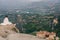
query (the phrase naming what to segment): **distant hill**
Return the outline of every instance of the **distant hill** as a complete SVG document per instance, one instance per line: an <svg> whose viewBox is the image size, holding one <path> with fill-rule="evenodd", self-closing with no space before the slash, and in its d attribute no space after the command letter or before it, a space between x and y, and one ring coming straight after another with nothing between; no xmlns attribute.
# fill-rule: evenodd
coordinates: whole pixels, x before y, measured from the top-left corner
<svg viewBox="0 0 60 40"><path fill-rule="evenodd" d="M55 13L60 13L60 0L45 0L41 1L34 2L26 3L27 4L23 3L25 4L19 2L18 1L16 5L16 1L14 4L5 5L5 4L1 6L3 8L0 8L0 13L4 13L2 14L7 13L6 10L6 9L9 10L13 10L14 14L15 13L15 9L20 10L20 12L25 13L25 12L28 13L36 13L46 15L47 14L48 15L53 13L57 14ZM11 3L10 1L9 3ZM3 11L1 11L2 9ZM5 7L6 7L6 8L5 9ZM4 11L4 10L5 10L6 11ZM11 13L12 13L12 12L11 11Z"/></svg>
<svg viewBox="0 0 60 40"><path fill-rule="evenodd" d="M25 7L23 10L26 11L33 13L46 14L59 13L60 13L60 3L59 5L60 1L58 0L54 1L56 0L50 0L46 1L48 0L44 1L34 2Z"/></svg>

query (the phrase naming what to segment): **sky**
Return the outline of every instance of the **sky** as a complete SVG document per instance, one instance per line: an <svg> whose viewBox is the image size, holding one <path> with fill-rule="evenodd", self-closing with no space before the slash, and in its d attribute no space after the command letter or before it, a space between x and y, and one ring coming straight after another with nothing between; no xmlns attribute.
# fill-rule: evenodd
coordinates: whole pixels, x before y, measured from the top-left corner
<svg viewBox="0 0 60 40"><path fill-rule="evenodd" d="M0 0L0 9L1 7L3 8L7 7L5 8L10 7L10 8L13 7L21 7L26 5L32 2L44 1L47 1L45 0Z"/></svg>
<svg viewBox="0 0 60 40"><path fill-rule="evenodd" d="M40 0L0 0L0 4L16 4L25 3L23 4L27 3L32 2L42 1Z"/></svg>
<svg viewBox="0 0 60 40"><path fill-rule="evenodd" d="M10 2L14 1L15 3L15 1L24 2L31 2L38 1L42 1L40 0L0 0L1 2L5 2L12 1Z"/></svg>
<svg viewBox="0 0 60 40"><path fill-rule="evenodd" d="M18 5L16 4L20 5L19 4L23 5L24 4L28 4L30 2L42 1L40 0L0 0L0 4L1 6L4 5Z"/></svg>

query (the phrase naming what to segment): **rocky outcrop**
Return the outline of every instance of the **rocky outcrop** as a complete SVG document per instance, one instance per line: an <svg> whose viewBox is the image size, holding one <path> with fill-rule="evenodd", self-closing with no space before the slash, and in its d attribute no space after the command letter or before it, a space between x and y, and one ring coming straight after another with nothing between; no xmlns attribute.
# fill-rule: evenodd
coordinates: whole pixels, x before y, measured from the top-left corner
<svg viewBox="0 0 60 40"><path fill-rule="evenodd" d="M55 32L51 32L45 31L40 31L36 33L36 35L37 37L49 40L56 40L54 39L59 40L59 37L57 37Z"/></svg>
<svg viewBox="0 0 60 40"><path fill-rule="evenodd" d="M14 34L9 34L6 38L0 37L0 40L46 40L44 39L40 39L35 36L30 35L26 34L16 33Z"/></svg>
<svg viewBox="0 0 60 40"><path fill-rule="evenodd" d="M18 33L19 31L15 26L15 24L10 24L12 25L0 25L0 36L5 37L7 37L7 35L15 33Z"/></svg>
<svg viewBox="0 0 60 40"><path fill-rule="evenodd" d="M7 38L7 40L43 40L45 39L40 39L35 36L30 35L26 34L21 34L17 33L15 34L10 34Z"/></svg>
<svg viewBox="0 0 60 40"><path fill-rule="evenodd" d="M10 24L12 25L0 25L0 40L43 40L45 39L40 39L35 36L30 35L26 34L22 34L18 32L20 31L15 27L15 24Z"/></svg>

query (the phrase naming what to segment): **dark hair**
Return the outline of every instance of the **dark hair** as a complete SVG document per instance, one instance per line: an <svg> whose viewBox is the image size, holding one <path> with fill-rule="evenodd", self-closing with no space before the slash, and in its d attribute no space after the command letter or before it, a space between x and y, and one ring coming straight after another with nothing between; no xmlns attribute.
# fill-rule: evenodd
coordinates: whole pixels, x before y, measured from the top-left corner
<svg viewBox="0 0 60 40"><path fill-rule="evenodd" d="M7 15L4 17L9 17Z"/></svg>

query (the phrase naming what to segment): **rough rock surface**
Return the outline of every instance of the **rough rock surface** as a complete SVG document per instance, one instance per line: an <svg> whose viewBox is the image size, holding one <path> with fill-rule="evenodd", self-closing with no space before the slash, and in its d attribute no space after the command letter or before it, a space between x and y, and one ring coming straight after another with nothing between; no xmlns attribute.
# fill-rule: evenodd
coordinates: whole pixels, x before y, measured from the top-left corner
<svg viewBox="0 0 60 40"><path fill-rule="evenodd" d="M0 25L0 36L5 37L10 34L17 33L20 31L15 27L15 24L10 24L12 25Z"/></svg>
<svg viewBox="0 0 60 40"><path fill-rule="evenodd" d="M0 40L7 40L4 38L0 37Z"/></svg>
<svg viewBox="0 0 60 40"><path fill-rule="evenodd" d="M16 25L13 24L9 25L0 25L0 40L43 40L45 39L40 39L35 36L30 35L26 34L22 34L18 32L20 31L14 26Z"/></svg>
<svg viewBox="0 0 60 40"><path fill-rule="evenodd" d="M45 39L40 39L34 36L26 34L21 34L18 33L14 34L10 34L7 38L7 40L43 40Z"/></svg>
<svg viewBox="0 0 60 40"><path fill-rule="evenodd" d="M15 34L11 34L6 37L7 38L0 37L0 40L46 40L44 39L40 39L35 36L30 35L26 34L23 34L17 33Z"/></svg>

